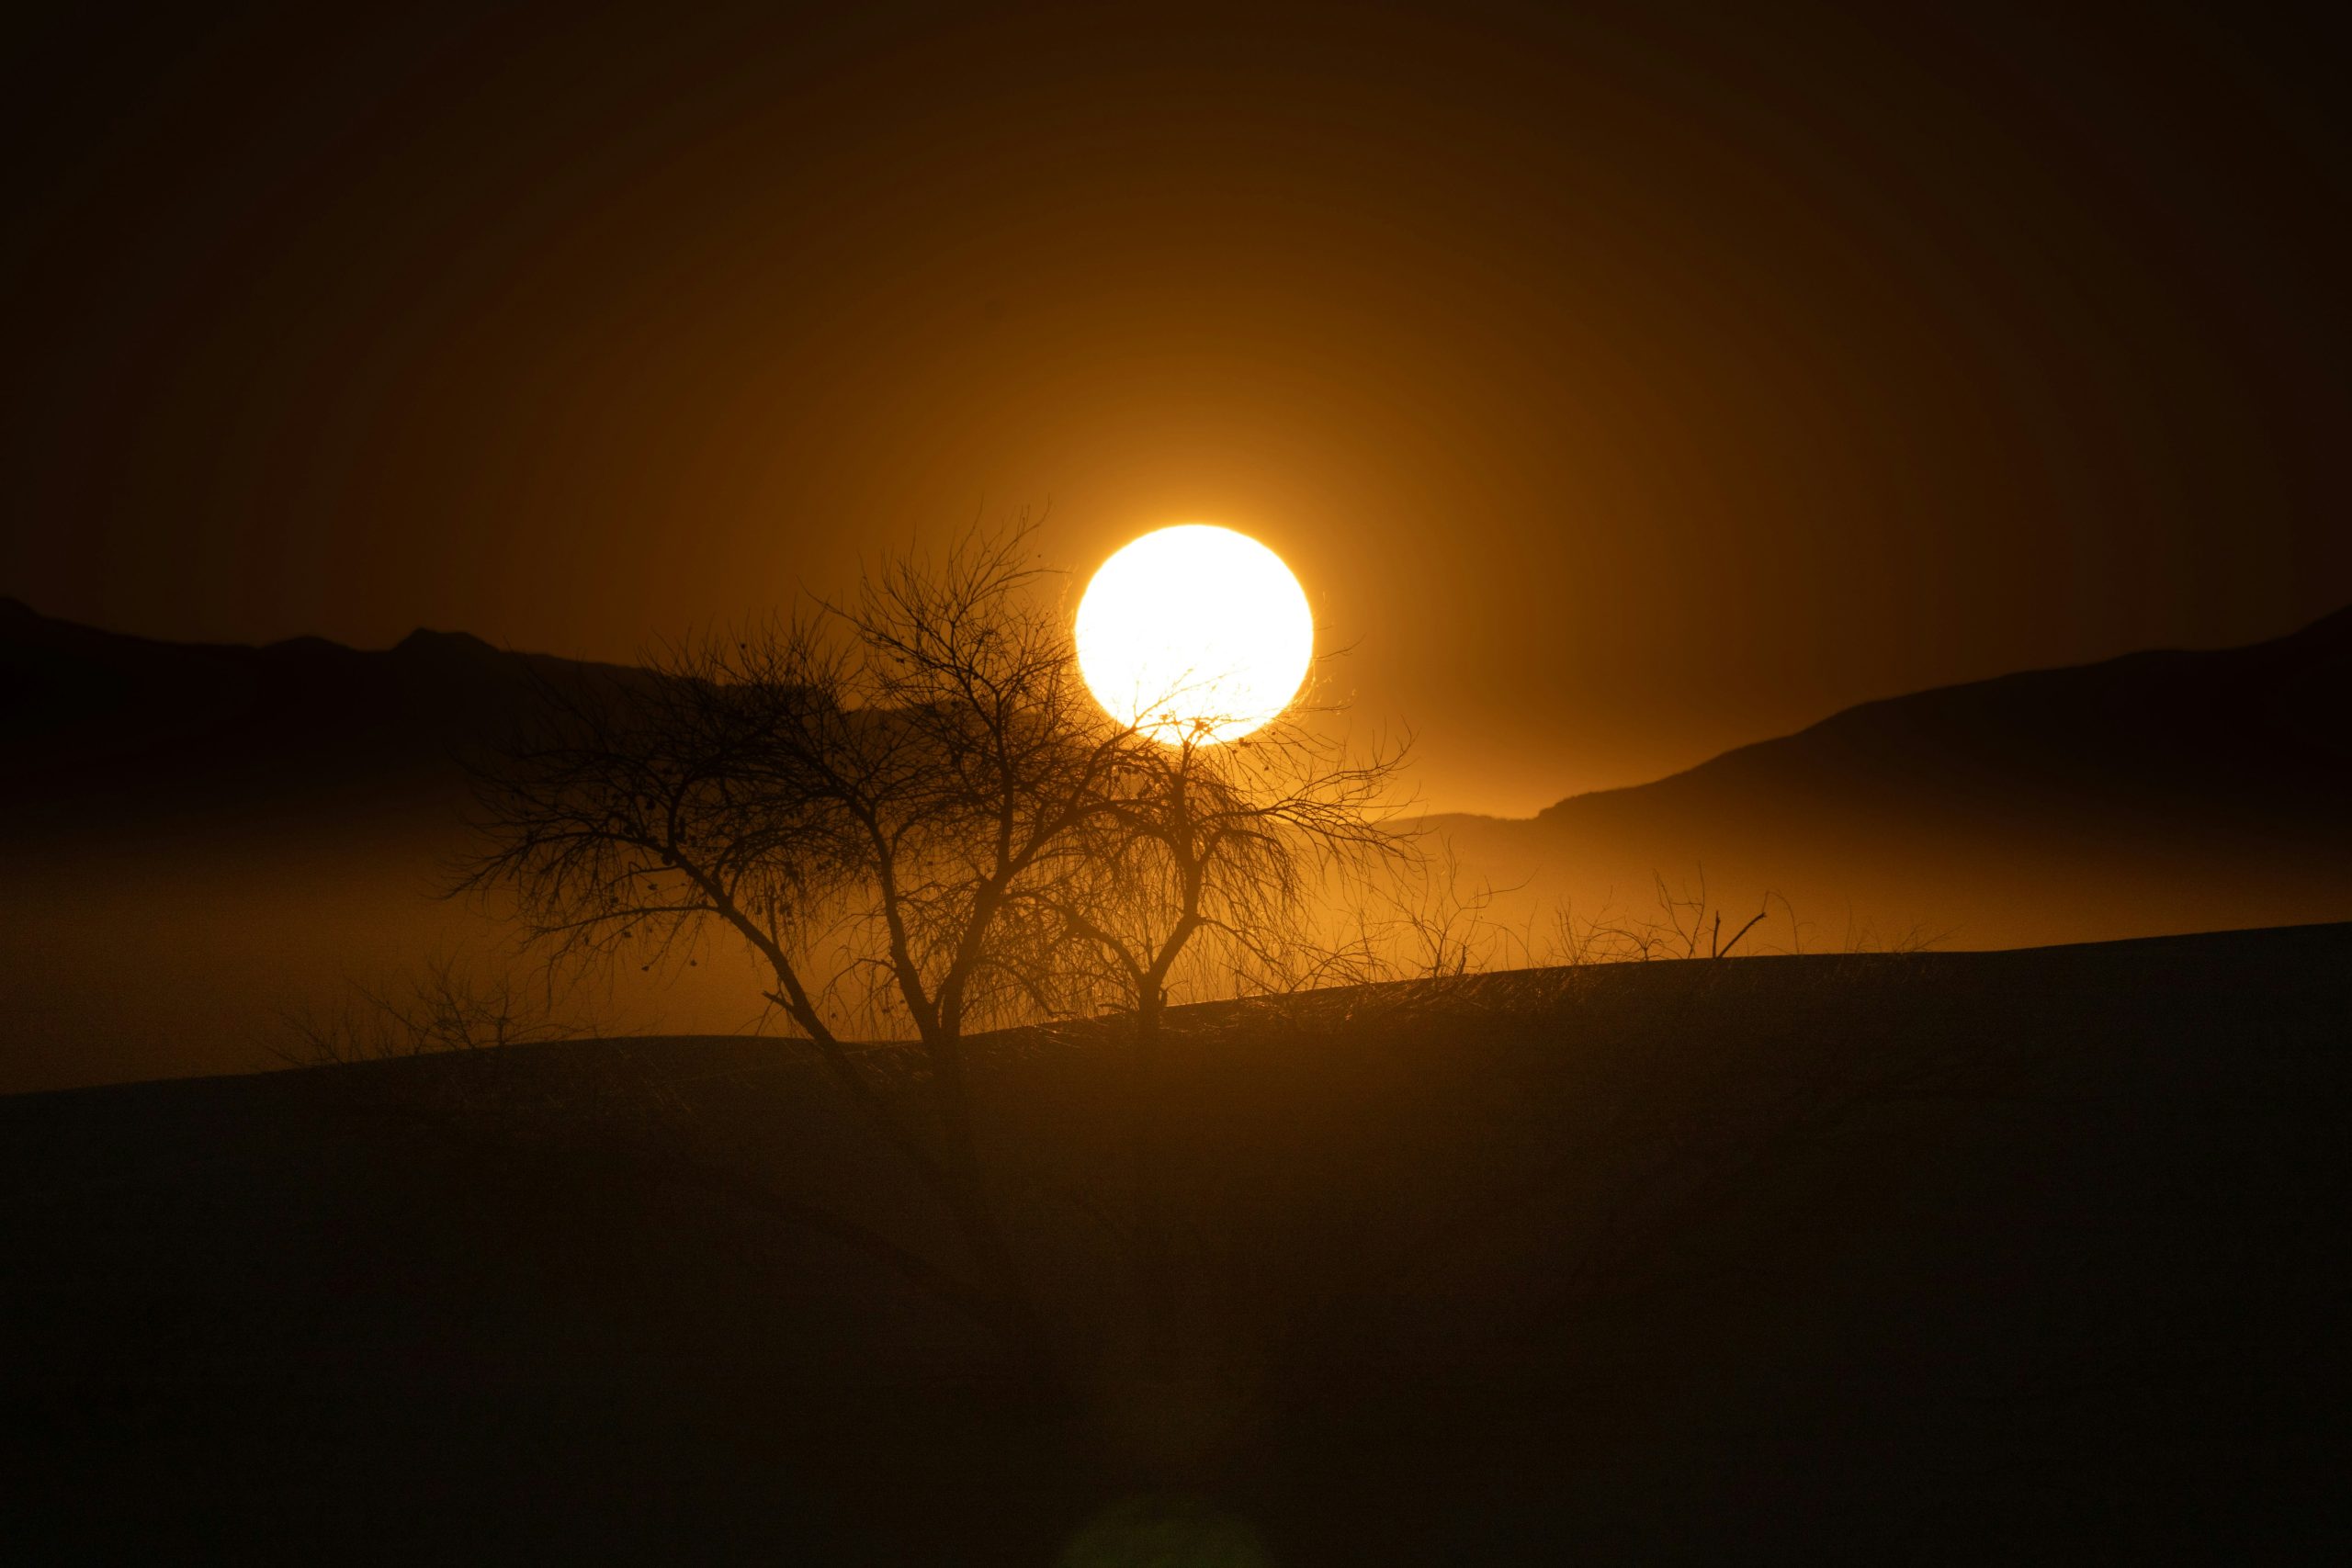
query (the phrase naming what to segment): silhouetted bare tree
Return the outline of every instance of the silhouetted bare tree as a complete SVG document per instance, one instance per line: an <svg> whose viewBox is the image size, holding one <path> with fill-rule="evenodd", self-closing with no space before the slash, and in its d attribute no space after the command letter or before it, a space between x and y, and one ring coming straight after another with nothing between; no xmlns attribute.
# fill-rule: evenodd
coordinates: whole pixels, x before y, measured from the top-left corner
<svg viewBox="0 0 2352 1568"><path fill-rule="evenodd" d="M478 772L486 847L466 886L509 895L530 937L557 956L587 961L660 956L727 931L757 952L774 981L767 997L805 1035L854 1105L900 1152L956 1219L993 1287L1020 1316L1025 1295L978 1142L964 1041L971 1028L1129 1004L1136 1015L1137 1103L1148 1105L1171 974L1202 936L1237 965L1296 942L1316 876L1351 859L1400 851L1381 820L1397 755L1354 762L1290 716L1236 744L1162 740L1105 715L1083 687L1064 619L1044 602L1023 528L969 539L942 558L888 560L845 604L820 603L794 619L673 646L641 673L546 688L547 725ZM910 1124L856 1036L910 1031L922 1054L930 1115Z"/></svg>
<svg viewBox="0 0 2352 1568"><path fill-rule="evenodd" d="M1087 700L1060 624L1035 602L1025 530L969 541L939 562L900 558L866 579L856 599L728 637L706 637L668 649L643 676L546 690L548 725L479 772L486 848L466 884L509 893L531 937L557 954L594 961L647 943L655 956L723 930L756 950L773 978L769 998L807 1037L849 1097L952 1210L997 1286L1017 1300L1018 1280L978 1156L962 1041L971 1024L1066 1005L1049 930L1013 894L1066 873L1075 827L1102 807L1106 779L1126 738ZM931 1126L909 1126L849 1041L860 1028L910 1029L926 1060Z"/></svg>

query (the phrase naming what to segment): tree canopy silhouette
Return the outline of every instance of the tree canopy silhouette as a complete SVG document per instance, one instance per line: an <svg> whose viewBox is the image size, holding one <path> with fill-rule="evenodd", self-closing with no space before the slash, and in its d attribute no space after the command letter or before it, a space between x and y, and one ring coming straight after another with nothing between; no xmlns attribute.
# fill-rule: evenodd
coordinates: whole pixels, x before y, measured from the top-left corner
<svg viewBox="0 0 2352 1568"><path fill-rule="evenodd" d="M1389 826L1401 747L1359 755L1320 733L1306 704L1238 742L1210 744L1215 715L1170 744L1111 716L1091 698L1025 527L967 537L941 557L897 556L868 571L850 599L808 604L790 617L670 645L640 673L546 686L544 722L477 768L483 848L464 886L509 897L529 939L555 957L594 964L670 953L721 935L748 944L766 967L768 998L804 1035L847 1094L954 1214L994 1291L1021 1302L1019 1269L976 1131L965 1040L970 1030L1118 1009L1133 1012L1137 1127L1148 1126L1159 1018L1188 960L1194 978L1230 987L1266 983L1309 938L1313 893L1329 876L1407 855L1408 840ZM928 1114L908 1115L857 1039L913 1035Z"/></svg>

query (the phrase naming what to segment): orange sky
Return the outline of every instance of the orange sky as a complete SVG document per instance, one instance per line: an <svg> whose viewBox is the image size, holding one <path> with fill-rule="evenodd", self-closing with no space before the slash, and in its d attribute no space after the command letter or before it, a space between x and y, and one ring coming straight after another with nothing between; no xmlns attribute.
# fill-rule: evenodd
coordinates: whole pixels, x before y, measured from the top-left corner
<svg viewBox="0 0 2352 1568"><path fill-rule="evenodd" d="M419 623L600 658L839 579L862 551L1050 502L1047 549L1081 570L1146 527L1209 519L1258 534L1300 571L1366 714L1414 726L1432 805L1525 813L1576 789L1645 778L1876 694L2163 643L2240 642L2282 632L2352 597L2342 436L2352 411L2343 39L2230 17L2074 25L2047 10L1905 26L1774 6L1733 25L1645 6L1561 23L1543 10L1185 7L925 13L885 6L820 23L567 7L469 24L414 11L374 26L297 11L237 23L54 24L12 48L4 133L16 198L0 234L11 332L1 454L15 490L0 587L48 612L153 635L247 640L309 632L382 646Z"/></svg>

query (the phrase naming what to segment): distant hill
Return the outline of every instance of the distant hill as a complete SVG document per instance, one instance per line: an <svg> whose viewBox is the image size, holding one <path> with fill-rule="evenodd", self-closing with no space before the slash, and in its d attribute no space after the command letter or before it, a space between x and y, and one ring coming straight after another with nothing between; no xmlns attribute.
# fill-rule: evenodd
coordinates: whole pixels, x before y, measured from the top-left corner
<svg viewBox="0 0 2352 1568"><path fill-rule="evenodd" d="M1505 887L1496 916L1525 919L1565 898L1590 915L1608 905L1638 914L1653 900L1653 873L1679 889L1704 882L1735 927L1772 891L1787 896L1813 946L1939 933L1962 947L2011 946L2352 918L2352 610L2272 642L2220 651L2151 651L2081 667L2018 674L1858 705L1793 735L1745 747L1654 784L1571 796L1526 821L1440 816L1430 824L1453 840L1467 876ZM1760 938L1785 947L1794 933L1778 903Z"/></svg>
<svg viewBox="0 0 2352 1568"><path fill-rule="evenodd" d="M0 845L12 865L0 933L12 958L0 974L0 1091L271 1066L280 1010L322 1011L348 1000L347 982L387 984L437 955L503 965L511 933L471 904L444 899L469 841L462 755L527 723L541 682L639 680L636 670L503 650L468 635L417 630L390 650L360 651L311 637L256 648L170 643L86 628L0 600ZM759 1019L758 991L729 952L715 953L673 986L627 976L592 1003L624 1026L742 1031Z"/></svg>
<svg viewBox="0 0 2352 1568"><path fill-rule="evenodd" d="M470 635L418 629L389 650L363 651L311 637L259 647L172 643L107 632L40 615L15 600L0 600L0 716L12 739L0 768L0 795L15 820L0 832L120 831L129 824L265 819L279 823L408 822L446 837L451 806L464 794L457 753L510 734L530 711L538 682L575 680L586 672L624 682L639 677L631 669L498 649Z"/></svg>
<svg viewBox="0 0 2352 1568"><path fill-rule="evenodd" d="M901 1275L755 1201L814 1202L969 1276L955 1239L807 1055L772 1041L595 1041L249 1077L0 1099L0 1486L16 1560L1244 1564L2341 1562L2352 1547L2345 1339L2352 925L2046 950L1628 965L1328 993L1276 1006L1180 1009L1161 1100L1174 1233L1196 1240L1153 1315L1192 1352L1179 1384L1125 1375L1119 1348L1140 1318L1118 1243L1127 1190L1116 1022L975 1039L968 1060L1022 1254L1078 1399L1070 1409L1011 1398L1002 1348ZM1090 1520L1176 1492L1245 1526L1265 1551L1062 1551Z"/></svg>

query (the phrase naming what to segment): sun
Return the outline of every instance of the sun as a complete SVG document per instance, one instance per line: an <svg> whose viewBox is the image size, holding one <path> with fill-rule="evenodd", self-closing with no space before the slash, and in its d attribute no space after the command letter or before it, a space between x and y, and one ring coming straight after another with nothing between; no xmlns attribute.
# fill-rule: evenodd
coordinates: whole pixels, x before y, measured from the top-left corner
<svg viewBox="0 0 2352 1568"><path fill-rule="evenodd" d="M1145 534L1113 555L1091 577L1076 613L1075 636L1080 670L1091 693L1108 714L1165 744L1227 742L1245 736L1276 717L1295 696L1312 660L1313 615L1302 587L1279 555L1244 534L1218 525L1189 523Z"/></svg>

